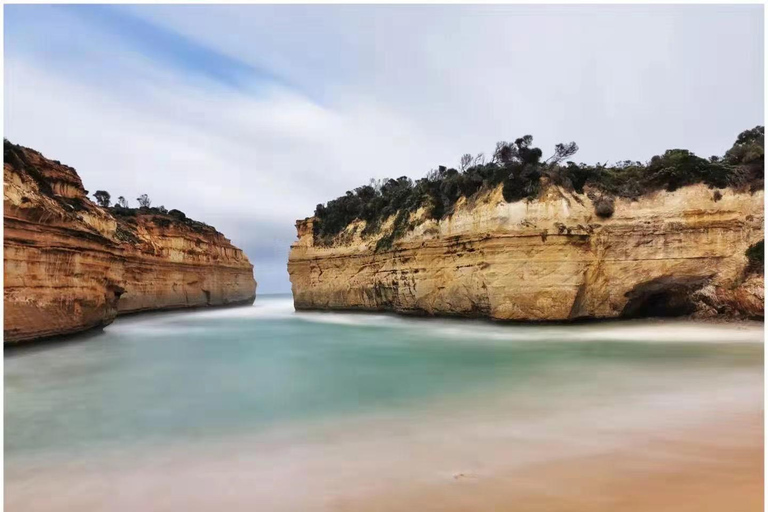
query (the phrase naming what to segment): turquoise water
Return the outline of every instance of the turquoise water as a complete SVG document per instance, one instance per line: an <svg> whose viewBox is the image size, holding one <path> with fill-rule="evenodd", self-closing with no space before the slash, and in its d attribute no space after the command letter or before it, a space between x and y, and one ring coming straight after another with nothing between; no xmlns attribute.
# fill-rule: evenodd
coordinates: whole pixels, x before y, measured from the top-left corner
<svg viewBox="0 0 768 512"><path fill-rule="evenodd" d="M163 314L122 319L95 337L13 353L5 358L5 409L6 455L38 451L78 451L116 443L161 442L165 439L224 435L241 430L250 432L287 422L412 407L448 396L470 396L502 386L511 391L538 383L550 394L597 380L603 372L622 367L635 372L687 372L762 366L762 347L753 343L727 345L676 338L673 330L666 338L646 339L641 332L636 341L626 329L607 339L589 339L589 333L606 325L547 327L495 326L478 322L400 319L376 315L292 314L289 297L261 297L255 307L199 313ZM738 341L746 335L737 332L731 337Z"/></svg>
<svg viewBox="0 0 768 512"><path fill-rule="evenodd" d="M667 322L602 323L571 326L514 326L471 321L405 318L383 315L293 312L290 296L259 297L253 307L185 313L154 314L120 319L100 333L77 340L7 352L5 359L5 423L6 485L28 481L23 470L55 468L58 463L97 458L115 452L126 458L168 446L198 448L228 439L254 438L278 431L299 431L302 441L317 424L331 430L352 421L374 418L406 425L470 421L475 418L564 418L563 426L583 420L584 410L611 407L628 414L647 401L680 395L685 403L708 402L751 386L750 401L760 399L763 358L762 324L713 325Z"/></svg>

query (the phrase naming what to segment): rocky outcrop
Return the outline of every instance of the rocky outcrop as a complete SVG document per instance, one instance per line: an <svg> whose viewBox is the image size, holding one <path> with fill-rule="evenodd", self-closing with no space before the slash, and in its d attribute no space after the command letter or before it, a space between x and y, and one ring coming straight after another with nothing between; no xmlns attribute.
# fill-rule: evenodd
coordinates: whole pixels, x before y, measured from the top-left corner
<svg viewBox="0 0 768 512"><path fill-rule="evenodd" d="M386 250L376 250L377 237L362 238L363 221L352 222L329 247L314 243L312 218L297 222L298 240L291 248L288 266L296 309L378 310L431 315L480 316L503 320L540 321L673 315L763 317L763 277L748 273L745 249L763 238L763 191L712 190L701 184L684 187L673 192L661 190L635 200L616 199L611 218L599 218L589 197L546 183L538 200L507 203L499 187L469 200L461 197L453 214L439 221L428 220L421 211L412 214L411 224L416 226Z"/></svg>
<svg viewBox="0 0 768 512"><path fill-rule="evenodd" d="M119 314L142 311L253 303L256 288L251 265L244 253L212 227L187 219L180 212L170 215L155 209L111 209L99 207L90 200L74 168L47 159L36 151L6 142L4 150L4 337L6 344L77 332L108 324Z"/></svg>

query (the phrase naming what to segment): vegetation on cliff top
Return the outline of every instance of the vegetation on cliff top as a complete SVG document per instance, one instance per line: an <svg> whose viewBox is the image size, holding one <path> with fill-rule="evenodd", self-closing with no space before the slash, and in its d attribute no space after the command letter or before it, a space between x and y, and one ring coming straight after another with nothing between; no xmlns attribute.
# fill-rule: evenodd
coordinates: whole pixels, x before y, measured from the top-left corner
<svg viewBox="0 0 768 512"><path fill-rule="evenodd" d="M328 245L352 222L360 220L366 223L362 232L363 238L378 233L384 221L394 215L392 228L378 240L377 250L385 249L412 227L409 223L410 214L423 206L431 219L440 219L452 214L456 202L462 197L469 198L479 192L489 190L501 185L504 199L508 202L534 199L539 195L543 178L568 190L584 193L586 187L598 216L606 218L613 215L615 197L634 199L657 190L673 191L681 187L701 183L719 189L729 187L752 191L764 188L764 127L758 126L740 134L732 147L721 157L702 158L685 149L671 149L645 163L625 161L609 165L589 165L566 160L578 151L577 143L558 144L550 157L542 161L542 150L532 145L533 138L528 134L512 142L498 142L491 158L487 163L483 154L462 156L458 169L442 166L415 182L407 177L371 182L325 204L318 204L314 214L314 239L318 245Z"/></svg>
<svg viewBox="0 0 768 512"><path fill-rule="evenodd" d="M28 148L11 143L9 140L4 138L4 163L10 164L13 168L25 171L37 184L41 192L49 196L53 196L53 190L47 180L37 168L29 162L25 154L24 150Z"/></svg>
<svg viewBox="0 0 768 512"><path fill-rule="evenodd" d="M138 208L134 208L124 207L118 204L109 208L110 213L123 223L132 224L136 224L136 217L140 215L150 216L152 222L161 227L168 227L174 224L182 224L196 231L208 231L219 232L213 227L203 222L194 220L186 216L185 213L177 209L167 210L164 206L156 207L152 207L142 206Z"/></svg>
<svg viewBox="0 0 768 512"><path fill-rule="evenodd" d="M136 200L140 203L140 208L130 208L126 199L121 195L116 204L111 207L111 196L109 192L102 190L97 190L93 195L98 205L111 213L121 224L118 228L117 237L123 241L137 243L139 240L135 233L136 217L140 215L150 216L151 221L158 226L167 227L173 224L182 224L196 231L218 232L213 227L205 223L188 218L182 211L176 209L168 210L163 206L157 207L151 207L151 201L147 194L140 195ZM12 143L4 138L4 162L25 173L35 181L41 193L57 201L71 211L82 211L88 208L87 202L79 198L69 198L60 196L55 193L49 179L33 164L29 161L26 152L39 153L29 148ZM62 164L58 161L50 160L53 164L60 166L77 177L77 171L73 168ZM82 191L87 194L87 190Z"/></svg>

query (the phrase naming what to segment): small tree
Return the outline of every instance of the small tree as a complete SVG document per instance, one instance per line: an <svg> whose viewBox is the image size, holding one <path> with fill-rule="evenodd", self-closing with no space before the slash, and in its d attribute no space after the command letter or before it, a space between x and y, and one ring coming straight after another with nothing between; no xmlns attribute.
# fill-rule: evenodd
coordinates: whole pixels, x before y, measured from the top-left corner
<svg viewBox="0 0 768 512"><path fill-rule="evenodd" d="M144 207L149 208L151 205L151 201L147 194L142 194L137 198L138 204L139 202L140 207Z"/></svg>
<svg viewBox="0 0 768 512"><path fill-rule="evenodd" d="M578 145L574 142L564 144L562 143L555 145L555 152L546 162L547 164L552 165L556 165L567 158L575 154L579 149Z"/></svg>
<svg viewBox="0 0 768 512"><path fill-rule="evenodd" d="M496 143L496 147L494 151L493 156L492 162L496 164L505 164L509 162L513 156L511 147L509 143L505 141L500 141Z"/></svg>
<svg viewBox="0 0 768 512"><path fill-rule="evenodd" d="M117 203L120 207L127 208L129 207L128 202L123 196L119 196Z"/></svg>
<svg viewBox="0 0 768 512"><path fill-rule="evenodd" d="M106 191L102 190L98 190L93 194L98 204L103 207L109 207L111 202L111 198L110 194Z"/></svg>
<svg viewBox="0 0 768 512"><path fill-rule="evenodd" d="M470 154L465 154L461 157L460 161L459 170L463 172L467 170L472 164L474 159L472 155Z"/></svg>

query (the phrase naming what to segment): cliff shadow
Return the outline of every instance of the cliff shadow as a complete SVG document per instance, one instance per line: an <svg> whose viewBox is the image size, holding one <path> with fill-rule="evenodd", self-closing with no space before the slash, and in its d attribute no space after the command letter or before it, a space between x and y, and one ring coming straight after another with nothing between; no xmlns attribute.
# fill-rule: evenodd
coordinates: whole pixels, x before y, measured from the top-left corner
<svg viewBox="0 0 768 512"><path fill-rule="evenodd" d="M5 343L3 349L4 357L17 357L32 353L60 348L65 345L74 345L88 342L92 342L103 334L104 325L84 331L52 336L40 339L14 343Z"/></svg>

